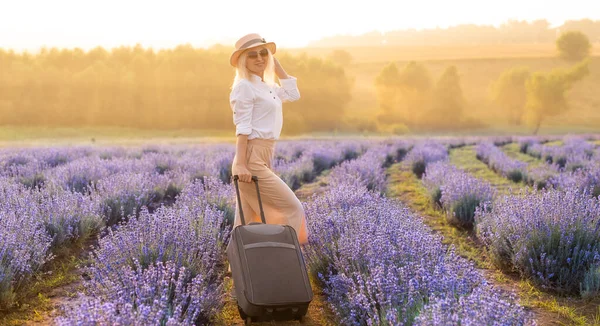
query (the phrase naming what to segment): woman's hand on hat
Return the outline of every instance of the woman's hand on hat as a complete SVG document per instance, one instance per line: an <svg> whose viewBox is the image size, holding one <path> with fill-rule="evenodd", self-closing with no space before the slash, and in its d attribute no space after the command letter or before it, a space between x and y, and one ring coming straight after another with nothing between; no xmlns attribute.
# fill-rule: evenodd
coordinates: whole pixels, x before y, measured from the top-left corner
<svg viewBox="0 0 600 326"><path fill-rule="evenodd" d="M276 73L277 77L281 79L285 79L289 78L289 77L277 59L278 58L273 57L275 66L274 68Z"/></svg>

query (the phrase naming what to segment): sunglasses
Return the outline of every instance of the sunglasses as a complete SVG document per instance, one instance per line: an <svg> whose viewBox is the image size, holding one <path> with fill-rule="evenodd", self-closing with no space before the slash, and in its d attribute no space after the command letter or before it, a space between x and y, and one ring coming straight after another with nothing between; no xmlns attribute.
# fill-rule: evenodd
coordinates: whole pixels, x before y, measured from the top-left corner
<svg viewBox="0 0 600 326"><path fill-rule="evenodd" d="M267 49L263 49L258 52L256 51L250 51L247 53L247 57L251 59L255 59L258 57L259 53L261 57L266 58L268 55L268 51Z"/></svg>

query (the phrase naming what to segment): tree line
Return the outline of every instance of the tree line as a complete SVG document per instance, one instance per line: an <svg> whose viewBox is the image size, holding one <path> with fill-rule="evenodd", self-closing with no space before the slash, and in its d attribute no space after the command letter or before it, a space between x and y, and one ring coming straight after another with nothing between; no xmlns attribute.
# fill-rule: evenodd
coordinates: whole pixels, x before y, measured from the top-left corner
<svg viewBox="0 0 600 326"><path fill-rule="evenodd" d="M391 63L382 69L375 82L379 104L379 110L376 117L377 122L381 129L388 129L394 133L404 133L408 131L456 130L478 126L478 122L465 118L465 114L468 109L468 104L464 97L457 68L450 65L435 82L425 65L414 61L409 63L402 69L398 69L395 63ZM544 120L569 110L567 91L589 74L589 55L592 47L586 35L578 31L570 31L562 34L556 42L559 57L573 63L569 69L557 68L549 72L531 72L528 67L514 67L504 72L492 85L491 100L503 110L509 123L515 125L525 124L532 128L534 135L538 132Z"/></svg>
<svg viewBox="0 0 600 326"><path fill-rule="evenodd" d="M92 50L45 48L36 54L17 53L0 49L0 124L30 126L102 126L162 129L230 130L233 134L232 112L229 103L229 93L235 70L228 64L229 50L219 47L200 49L187 45L159 51L139 46L108 49L99 47ZM413 131L439 131L483 127L477 120L466 118L469 105L463 93L458 69L451 65L438 77L432 76L424 64L414 61L401 68L394 63L385 66L374 81L379 109L358 118L345 115L346 107L352 98L353 78L346 74L343 62L351 61L351 55L343 51L335 51L326 59L311 57L305 54L294 56L284 53L276 55L287 71L298 78L302 100L284 105L284 134L341 131L371 131L401 134ZM491 100L504 111L509 122L516 125L527 123L536 133L545 119L568 110L567 91L589 73L590 40L582 32L569 32L561 35L556 44L560 56L573 62L572 69L533 73L526 67L515 67L504 72L492 86Z"/></svg>
<svg viewBox="0 0 600 326"><path fill-rule="evenodd" d="M228 62L230 52L214 49L201 49L186 45L159 51L137 45L132 47L120 47L109 50L99 47L86 52L80 49L43 48L38 54L20 53L0 49L0 125L52 126L110 126L157 129L176 129L181 128L234 130L229 102L229 94L235 71ZM302 100L284 106L285 132L294 133L309 131L327 131L338 128L346 105L350 100L352 81L345 73L344 69L330 61L304 55L292 56L278 55L279 60L289 73L298 77Z"/></svg>

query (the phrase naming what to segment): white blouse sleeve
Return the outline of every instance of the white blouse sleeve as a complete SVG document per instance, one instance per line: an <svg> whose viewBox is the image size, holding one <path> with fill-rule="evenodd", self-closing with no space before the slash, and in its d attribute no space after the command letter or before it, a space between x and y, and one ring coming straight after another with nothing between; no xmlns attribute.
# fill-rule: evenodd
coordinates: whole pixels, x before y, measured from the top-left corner
<svg viewBox="0 0 600 326"><path fill-rule="evenodd" d="M282 101L283 102L292 102L300 99L300 94L297 85L297 79L292 76L287 76L290 78L284 79L279 79L281 86L277 86L276 89L277 94Z"/></svg>
<svg viewBox="0 0 600 326"><path fill-rule="evenodd" d="M233 121L236 126L236 135L249 135L252 131L252 113L254 105L254 93L251 87L248 83L241 81L233 87L230 96L230 104L233 111Z"/></svg>

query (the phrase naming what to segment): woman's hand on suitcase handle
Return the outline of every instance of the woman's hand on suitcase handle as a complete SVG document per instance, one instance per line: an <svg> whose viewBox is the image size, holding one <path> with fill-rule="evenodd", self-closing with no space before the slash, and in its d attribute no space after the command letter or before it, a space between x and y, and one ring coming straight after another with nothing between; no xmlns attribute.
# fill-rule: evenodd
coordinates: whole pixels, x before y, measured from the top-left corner
<svg viewBox="0 0 600 326"><path fill-rule="evenodd" d="M250 172L246 166L244 165L235 165L232 172L233 176L238 175L239 179L239 181L247 183L250 183L251 181L252 176Z"/></svg>

